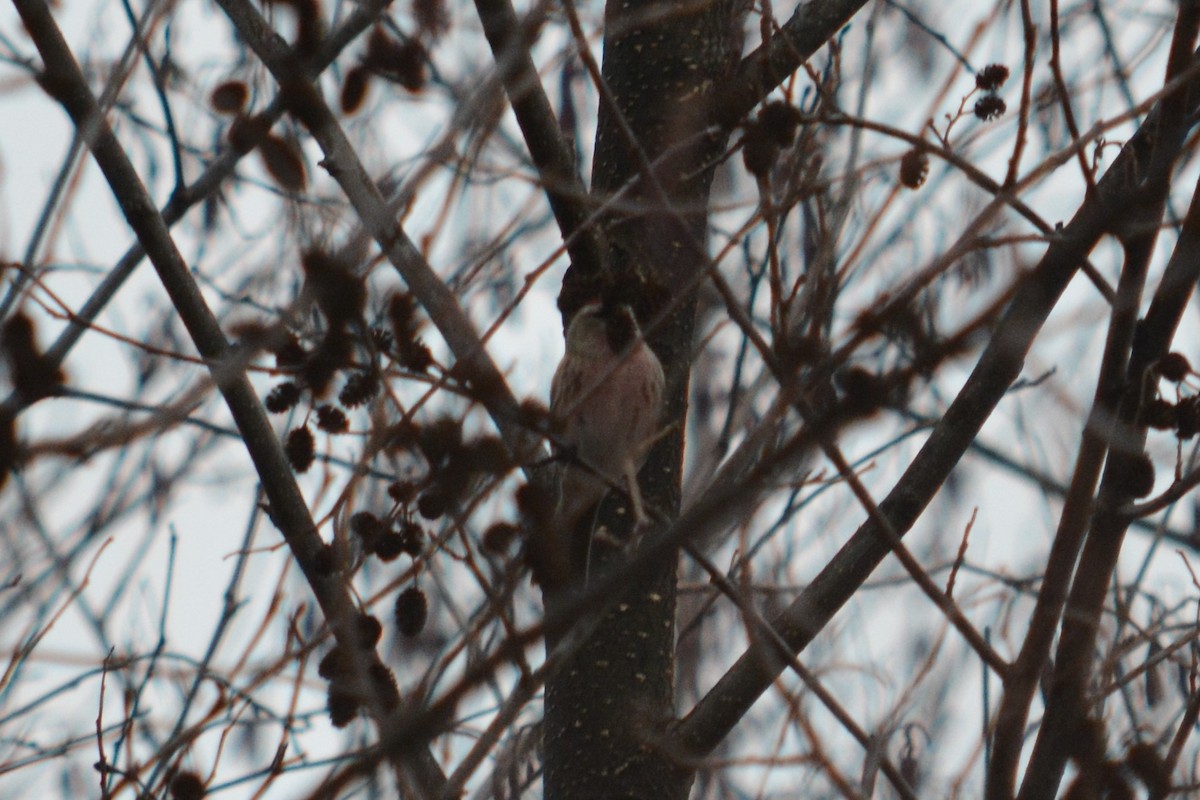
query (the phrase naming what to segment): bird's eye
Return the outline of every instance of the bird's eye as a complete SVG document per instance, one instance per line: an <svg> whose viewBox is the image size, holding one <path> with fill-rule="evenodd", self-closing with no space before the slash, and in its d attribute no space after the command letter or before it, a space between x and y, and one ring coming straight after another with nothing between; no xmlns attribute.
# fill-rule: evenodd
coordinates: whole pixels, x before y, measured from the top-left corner
<svg viewBox="0 0 1200 800"><path fill-rule="evenodd" d="M614 309L605 316L606 334L610 349L615 353L619 353L628 348L635 338L636 330L636 325L631 312L627 306L621 306Z"/></svg>

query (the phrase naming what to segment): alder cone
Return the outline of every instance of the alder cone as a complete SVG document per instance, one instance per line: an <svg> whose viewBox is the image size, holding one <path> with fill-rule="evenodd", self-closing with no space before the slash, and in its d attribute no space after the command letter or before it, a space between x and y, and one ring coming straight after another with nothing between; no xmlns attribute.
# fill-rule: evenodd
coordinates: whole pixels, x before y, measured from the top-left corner
<svg viewBox="0 0 1200 800"><path fill-rule="evenodd" d="M397 596L394 607L394 616L397 628L404 637L411 638L420 634L423 629L428 618L428 600L423 591L415 587L408 587Z"/></svg>

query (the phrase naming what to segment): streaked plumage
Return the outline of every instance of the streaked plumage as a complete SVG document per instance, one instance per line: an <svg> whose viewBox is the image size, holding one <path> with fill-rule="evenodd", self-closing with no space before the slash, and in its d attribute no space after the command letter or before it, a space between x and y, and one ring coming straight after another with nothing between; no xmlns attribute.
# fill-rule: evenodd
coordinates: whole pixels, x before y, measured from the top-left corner
<svg viewBox="0 0 1200 800"><path fill-rule="evenodd" d="M590 512L606 493L611 483L624 483L632 489L661 423L665 377L659 360L643 340L629 306L606 306L593 302L576 313L568 327L565 354L552 380L550 413L552 425L563 445L574 449L572 463L564 464L559 485L558 519L560 527L571 531L583 513Z"/></svg>

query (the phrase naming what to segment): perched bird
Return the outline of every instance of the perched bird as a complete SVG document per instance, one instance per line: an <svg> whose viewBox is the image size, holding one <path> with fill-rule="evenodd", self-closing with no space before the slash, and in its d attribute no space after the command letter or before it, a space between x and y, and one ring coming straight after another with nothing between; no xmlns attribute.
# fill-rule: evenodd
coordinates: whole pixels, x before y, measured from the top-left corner
<svg viewBox="0 0 1200 800"><path fill-rule="evenodd" d="M555 373L551 389L550 420L564 456L558 483L556 526L565 536L572 536L583 522L589 535L595 509L613 483L626 486L638 521L645 519L635 478L658 432L663 407L664 373L657 357L644 341L629 305L594 303L583 306L570 321L566 335L566 351Z"/></svg>

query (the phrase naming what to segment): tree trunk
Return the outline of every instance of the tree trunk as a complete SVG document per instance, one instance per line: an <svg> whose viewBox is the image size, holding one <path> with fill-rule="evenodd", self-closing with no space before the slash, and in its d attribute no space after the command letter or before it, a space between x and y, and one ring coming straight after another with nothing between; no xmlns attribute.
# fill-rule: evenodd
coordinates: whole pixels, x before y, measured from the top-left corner
<svg viewBox="0 0 1200 800"><path fill-rule="evenodd" d="M568 314L586 286L615 283L645 287L652 303L644 333L663 363L667 381L665 425L670 427L651 453L640 479L646 505L672 516L678 509L696 288L704 278L708 196L717 158L723 152L729 134L702 135L707 108L692 99L735 68L741 45L741 16L729 1L687 7L642 1L608 3L603 74L612 104L601 98L592 191L600 203L635 178L636 185L604 219L606 276L587 275L575 266L567 275L560 304ZM674 672L676 559L671 558L648 581L629 587L573 656L547 683L544 733L545 795L546 800L602 798L687 798L692 772L659 746L667 725L674 719ZM599 523L620 535L632 514L616 512L623 503L611 497L601 510ZM622 553L593 546L595 571L618 568ZM643 168L647 160L655 166L652 180Z"/></svg>

